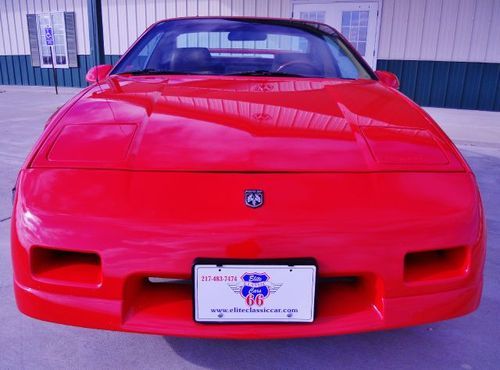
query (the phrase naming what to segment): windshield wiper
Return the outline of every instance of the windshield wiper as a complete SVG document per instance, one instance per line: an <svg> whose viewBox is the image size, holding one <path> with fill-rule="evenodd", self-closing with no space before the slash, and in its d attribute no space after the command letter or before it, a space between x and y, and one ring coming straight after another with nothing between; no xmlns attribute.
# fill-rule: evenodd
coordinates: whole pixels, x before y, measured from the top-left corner
<svg viewBox="0 0 500 370"><path fill-rule="evenodd" d="M149 68L145 68L147 69L137 70L133 70L129 71L119 72L118 75L130 74L133 75L203 75L203 73L189 72L176 71L168 70L160 70Z"/></svg>
<svg viewBox="0 0 500 370"><path fill-rule="evenodd" d="M208 73L188 72L168 70L160 70L149 68L144 69L119 72L118 75L124 75L128 74L133 75L198 75L209 75ZM247 71L225 74L225 76L267 76L271 77L275 76L280 77L299 77L304 78L309 77L304 75L296 74L281 72L275 72L264 70L257 70L253 71Z"/></svg>
<svg viewBox="0 0 500 370"><path fill-rule="evenodd" d="M276 72L264 70L257 70L253 71L247 71L224 74L227 76L267 76L274 77L272 76L281 77L298 77L305 78L309 76L307 76L299 74L297 74L281 72Z"/></svg>

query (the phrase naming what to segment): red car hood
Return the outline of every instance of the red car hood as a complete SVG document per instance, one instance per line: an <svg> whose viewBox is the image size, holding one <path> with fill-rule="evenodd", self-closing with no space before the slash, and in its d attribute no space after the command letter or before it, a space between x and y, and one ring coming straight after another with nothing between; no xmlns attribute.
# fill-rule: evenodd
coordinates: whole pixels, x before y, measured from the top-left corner
<svg viewBox="0 0 500 370"><path fill-rule="evenodd" d="M134 170L270 172L393 171L463 171L465 167L458 153L449 140L425 113L400 94L375 81L264 78L256 77L187 77L183 76L141 77L115 76L85 91L77 102L56 122L50 123L42 145L31 166L36 167L125 169Z"/></svg>

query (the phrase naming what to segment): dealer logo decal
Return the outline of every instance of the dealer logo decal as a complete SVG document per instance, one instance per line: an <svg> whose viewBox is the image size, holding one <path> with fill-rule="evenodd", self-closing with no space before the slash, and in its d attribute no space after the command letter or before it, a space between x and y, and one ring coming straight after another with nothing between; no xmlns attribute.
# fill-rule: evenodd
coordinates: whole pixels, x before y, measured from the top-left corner
<svg viewBox="0 0 500 370"><path fill-rule="evenodd" d="M241 277L242 281L235 284L228 284L231 289L236 293L241 295L247 305L250 306L256 305L261 306L265 303L265 299L278 290L283 284L276 284L271 282L268 273L258 273L254 272L250 273L246 272Z"/></svg>

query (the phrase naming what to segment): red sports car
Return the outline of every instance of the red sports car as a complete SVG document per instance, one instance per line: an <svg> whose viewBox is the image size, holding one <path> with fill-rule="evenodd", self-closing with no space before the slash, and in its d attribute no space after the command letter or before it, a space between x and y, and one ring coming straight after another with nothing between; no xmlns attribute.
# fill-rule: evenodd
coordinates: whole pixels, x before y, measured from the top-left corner
<svg viewBox="0 0 500 370"><path fill-rule="evenodd" d="M480 196L473 173L451 141L425 112L397 91L398 79L388 72L373 72L343 37L329 26L312 22L272 19L206 17L162 21L152 25L114 66L95 66L87 75L90 85L52 116L39 141L20 172L15 193L12 229L12 248L17 305L23 313L39 319L86 327L181 336L243 338L271 338L331 335L414 325L464 315L476 309L480 301L485 250L485 225Z"/></svg>

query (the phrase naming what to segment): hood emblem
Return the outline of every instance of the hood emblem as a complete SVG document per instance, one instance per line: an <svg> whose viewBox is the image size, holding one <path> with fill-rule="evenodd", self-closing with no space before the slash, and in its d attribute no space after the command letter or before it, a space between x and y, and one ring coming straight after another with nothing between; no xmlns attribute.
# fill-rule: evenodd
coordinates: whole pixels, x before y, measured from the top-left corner
<svg viewBox="0 0 500 370"><path fill-rule="evenodd" d="M263 205L264 199L264 194L263 190L251 189L247 190L245 190L245 195L244 193L245 201L245 205L251 208L257 208Z"/></svg>

